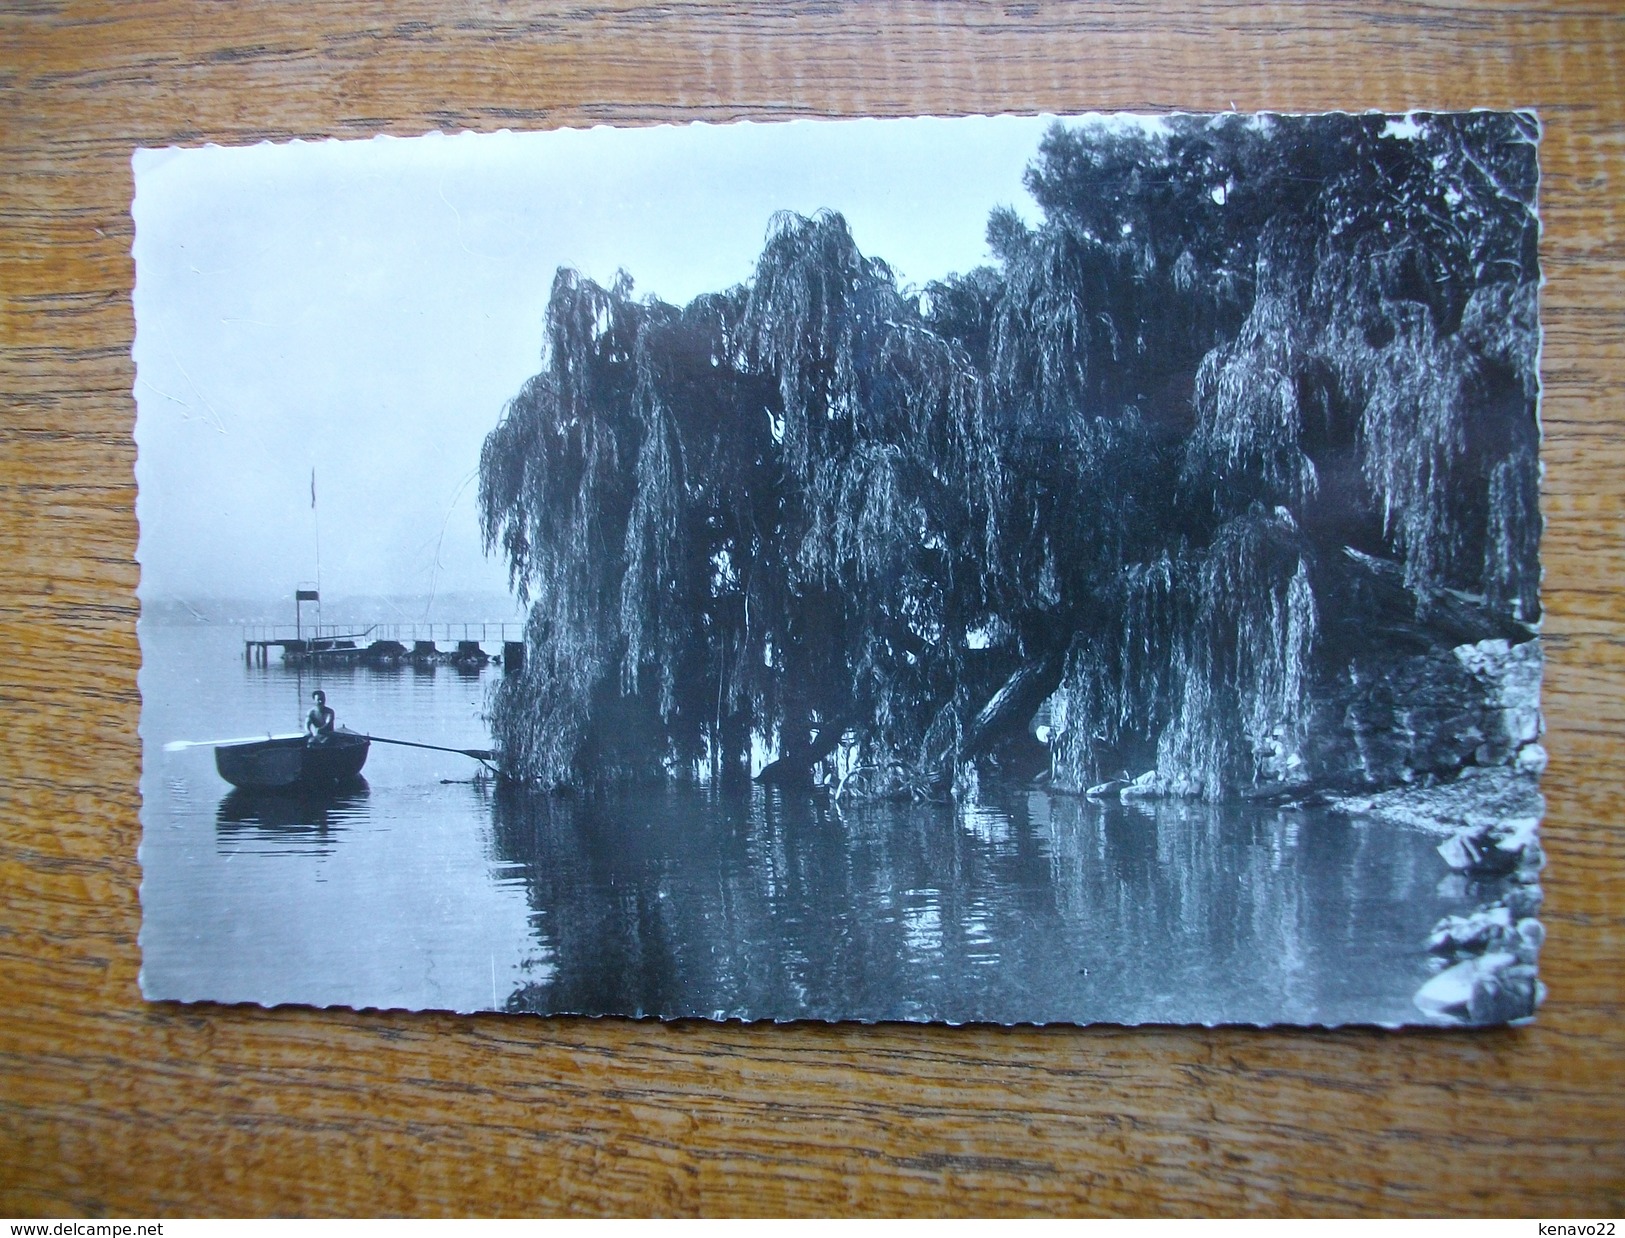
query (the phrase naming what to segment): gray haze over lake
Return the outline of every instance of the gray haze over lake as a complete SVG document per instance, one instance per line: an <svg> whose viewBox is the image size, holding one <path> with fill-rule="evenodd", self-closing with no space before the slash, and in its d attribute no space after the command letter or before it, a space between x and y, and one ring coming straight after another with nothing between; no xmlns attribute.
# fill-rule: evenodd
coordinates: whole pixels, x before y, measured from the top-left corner
<svg viewBox="0 0 1625 1238"><path fill-rule="evenodd" d="M1020 177L1049 119L1002 117L577 130L137 152L135 338L141 585L143 600L279 599L317 576L318 519L322 585L336 596L503 592L506 568L481 553L474 502L480 445L522 383L540 369L544 312L556 269L566 264L607 285L624 268L639 291L677 303L748 278L773 212L841 209L866 252L882 254L914 285L989 261L983 234L990 209L1002 203L1033 212ZM313 472L320 508L310 506Z"/></svg>

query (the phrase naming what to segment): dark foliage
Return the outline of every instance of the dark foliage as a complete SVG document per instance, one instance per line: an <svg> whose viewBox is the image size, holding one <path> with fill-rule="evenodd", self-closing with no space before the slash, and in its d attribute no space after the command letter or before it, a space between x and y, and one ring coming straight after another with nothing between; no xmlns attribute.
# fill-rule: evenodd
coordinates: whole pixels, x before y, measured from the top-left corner
<svg viewBox="0 0 1625 1238"><path fill-rule="evenodd" d="M987 238L998 263L912 292L857 247L839 214L776 217L751 281L678 308L560 271L549 307L543 365L488 438L480 466L484 532L531 606L530 659L496 699L493 725L509 771L551 785L632 774L745 773L754 743L778 752L769 775L801 780L840 735L897 786L941 787L975 762L1018 762L1033 704L1053 696L1053 773L1066 786L1154 767L1160 790L1214 796L1310 781L1327 684L1366 657L1358 622L1326 622L1326 599L1378 597L1355 577L1392 571L1416 624L1474 607L1484 630L1524 636L1538 616L1536 132L1526 116L1475 113L1416 117L1177 117L1147 128L1052 128L1027 176L1045 221L1033 230L1007 209L993 212Z"/></svg>

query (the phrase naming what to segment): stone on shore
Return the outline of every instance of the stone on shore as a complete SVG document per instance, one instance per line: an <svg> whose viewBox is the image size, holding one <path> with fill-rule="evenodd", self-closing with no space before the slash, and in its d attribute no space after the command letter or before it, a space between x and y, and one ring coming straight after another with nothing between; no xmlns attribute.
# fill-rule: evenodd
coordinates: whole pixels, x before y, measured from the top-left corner
<svg viewBox="0 0 1625 1238"><path fill-rule="evenodd" d="M1140 799L1158 798L1166 794L1165 788L1159 780L1157 772L1154 768L1145 772L1119 789L1119 799L1124 802Z"/></svg>
<svg viewBox="0 0 1625 1238"><path fill-rule="evenodd" d="M1436 925L1428 943L1428 948L1432 953L1444 955L1480 954L1511 949L1515 936L1511 912L1505 905L1497 905L1463 916L1447 916Z"/></svg>
<svg viewBox="0 0 1625 1238"><path fill-rule="evenodd" d="M1479 820L1462 827L1436 849L1451 867L1476 876L1498 876L1510 873L1515 869L1537 873L1544 867L1544 857L1538 841L1539 816L1522 816L1493 820Z"/></svg>
<svg viewBox="0 0 1625 1238"><path fill-rule="evenodd" d="M1483 1024L1514 1022L1531 1018L1543 994L1534 965L1520 962L1513 952L1495 951L1467 959L1444 970L1421 987L1412 1001L1428 1017L1462 1023Z"/></svg>

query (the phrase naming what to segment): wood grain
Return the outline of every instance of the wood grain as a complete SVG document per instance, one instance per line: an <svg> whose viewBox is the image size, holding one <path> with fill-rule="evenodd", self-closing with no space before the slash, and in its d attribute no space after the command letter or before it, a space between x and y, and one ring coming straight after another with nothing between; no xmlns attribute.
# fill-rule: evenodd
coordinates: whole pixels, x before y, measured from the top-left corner
<svg viewBox="0 0 1625 1238"><path fill-rule="evenodd" d="M597 1213L1497 1213L1551 1216L1625 1212L1625 1038L1620 1017L1625 917L1625 602L1625 260L1619 214L1625 171L1625 23L1612 3L1116 4L826 2L298 5L22 1L0 15L0 632L5 743L0 765L0 1212L16 1214ZM1547 671L1549 1001L1534 1028L1470 1034L1167 1029L1045 1029L708 1025L143 1004L138 992L138 738L129 155L136 145L702 119L1227 107L1279 109L1536 106L1543 116Z"/></svg>

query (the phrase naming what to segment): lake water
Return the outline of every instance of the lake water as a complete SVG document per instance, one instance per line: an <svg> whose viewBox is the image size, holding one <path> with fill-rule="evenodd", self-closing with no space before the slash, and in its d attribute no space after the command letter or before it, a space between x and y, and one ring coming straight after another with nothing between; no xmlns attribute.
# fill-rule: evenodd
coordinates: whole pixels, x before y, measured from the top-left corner
<svg viewBox="0 0 1625 1238"><path fill-rule="evenodd" d="M1141 1022L1421 1023L1410 998L1431 973L1424 941L1437 919L1474 906L1424 834L1322 812L1171 804L1128 808L1022 788L986 791L978 807L874 805L834 808L827 799L755 789L639 788L593 797L538 796L469 780L479 767L463 756L373 745L362 789L324 800L242 795L217 777L210 749L163 752L166 741L298 731L313 686L325 688L342 724L363 732L462 747L490 746L481 711L500 670L326 668L322 673L246 665L235 629L143 627L143 990L152 999L764 1019Z"/></svg>

